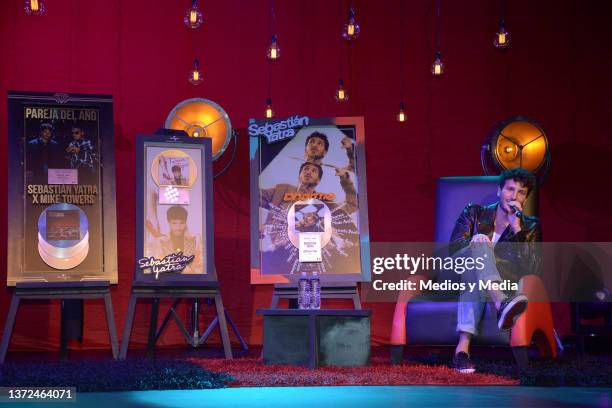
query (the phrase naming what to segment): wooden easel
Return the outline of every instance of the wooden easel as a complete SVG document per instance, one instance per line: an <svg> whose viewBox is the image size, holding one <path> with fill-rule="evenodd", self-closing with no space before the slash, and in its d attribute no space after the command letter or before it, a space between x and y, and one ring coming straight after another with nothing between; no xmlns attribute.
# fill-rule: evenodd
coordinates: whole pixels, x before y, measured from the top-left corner
<svg viewBox="0 0 612 408"><path fill-rule="evenodd" d="M61 300L68 299L104 299L106 316L113 358L117 359L119 349L111 296L110 295L110 285L109 281L87 281L83 282L43 282L17 283L11 301L0 346L0 364L4 363L10 341L20 302L23 299L57 299Z"/></svg>
<svg viewBox="0 0 612 408"><path fill-rule="evenodd" d="M201 346L214 327L212 323L202 337L190 334L177 314L175 308L182 299L200 299L205 298L214 299L216 310L216 318L219 325L225 358L233 359L226 319L226 314L217 282L210 282L205 286L192 284L176 286L154 286L134 285L132 288L119 356L120 361L126 358L131 333L137 299L154 299L153 303L148 338L148 351L152 352L157 341L171 316L177 324L187 343L193 347ZM157 321L159 309L159 302L160 298L172 298L176 299L159 329L157 329Z"/></svg>

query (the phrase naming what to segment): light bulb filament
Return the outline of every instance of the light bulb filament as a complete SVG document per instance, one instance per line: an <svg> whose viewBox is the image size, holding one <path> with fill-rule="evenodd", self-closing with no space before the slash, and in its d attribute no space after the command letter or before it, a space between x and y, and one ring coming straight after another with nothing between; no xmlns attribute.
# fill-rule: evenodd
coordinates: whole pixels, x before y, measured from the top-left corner
<svg viewBox="0 0 612 408"><path fill-rule="evenodd" d="M353 36L355 33L355 26L352 22L348 24L347 29L347 33L349 36Z"/></svg>
<svg viewBox="0 0 612 408"><path fill-rule="evenodd" d="M193 79L194 81L198 81L200 77L200 75L199 71L195 70L193 72Z"/></svg>
<svg viewBox="0 0 612 408"><path fill-rule="evenodd" d="M35 12L39 11L39 4L38 0L31 0L30 3L30 7L33 12Z"/></svg>
<svg viewBox="0 0 612 408"><path fill-rule="evenodd" d="M498 42L501 46L502 45L506 43L506 33L504 32L499 32L498 35Z"/></svg>
<svg viewBox="0 0 612 408"><path fill-rule="evenodd" d="M191 24L195 24L197 21L197 14L196 10L192 9L191 11L190 9L190 16L189 20Z"/></svg>

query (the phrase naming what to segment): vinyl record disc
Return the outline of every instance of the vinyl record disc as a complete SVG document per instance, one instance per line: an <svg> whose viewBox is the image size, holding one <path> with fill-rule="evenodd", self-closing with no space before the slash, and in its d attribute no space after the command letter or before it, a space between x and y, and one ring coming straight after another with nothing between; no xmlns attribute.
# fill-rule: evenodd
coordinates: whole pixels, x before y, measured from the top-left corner
<svg viewBox="0 0 612 408"><path fill-rule="evenodd" d="M88 246L88 240L89 236L87 232L84 238L77 244L69 248L57 247L46 242L43 238L40 233L38 235L39 245L46 253L53 257L58 258L70 258L80 254L84 247Z"/></svg>
<svg viewBox="0 0 612 408"><path fill-rule="evenodd" d="M44 209L39 216L38 225L38 251L43 261L52 268L62 270L71 269L82 263L88 254L89 248L88 220L83 210L72 204L61 203L52 205Z"/></svg>
<svg viewBox="0 0 612 408"><path fill-rule="evenodd" d="M38 246L39 253L42 259L46 264L55 269L64 270L71 269L81 264L85 259L87 255L89 250L89 246L88 244L83 248L82 252L73 257L69 258L58 258L51 256L44 251L40 244Z"/></svg>

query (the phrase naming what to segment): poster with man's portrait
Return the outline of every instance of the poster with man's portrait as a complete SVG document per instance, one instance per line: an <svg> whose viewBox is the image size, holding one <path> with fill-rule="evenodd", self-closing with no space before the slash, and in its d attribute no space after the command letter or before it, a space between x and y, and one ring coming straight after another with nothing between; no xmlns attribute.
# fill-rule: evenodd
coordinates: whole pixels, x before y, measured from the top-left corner
<svg viewBox="0 0 612 408"><path fill-rule="evenodd" d="M138 136L138 194L137 210L138 214L137 231L138 237L136 275L135 279L137 283L151 283L168 284L180 282L193 282L214 280L212 266L211 205L210 141L204 138L161 136Z"/></svg>
<svg viewBox="0 0 612 408"><path fill-rule="evenodd" d="M365 174L363 119L357 118L313 119L302 115L276 120L251 120L249 127L251 147L251 208L252 212L251 237L251 283L283 283L296 281L303 272L319 274L325 281L352 282L369 280L369 256L367 248L368 225ZM319 261L313 261L304 255L309 252ZM308 241L308 248L303 247ZM312 254L313 245L316 253Z"/></svg>
<svg viewBox="0 0 612 408"><path fill-rule="evenodd" d="M37 282L102 280L117 281L114 169L114 153L112 100L109 96L74 94L59 94L20 92L9 92L9 183L8 187L9 215L8 286L21 282Z"/></svg>

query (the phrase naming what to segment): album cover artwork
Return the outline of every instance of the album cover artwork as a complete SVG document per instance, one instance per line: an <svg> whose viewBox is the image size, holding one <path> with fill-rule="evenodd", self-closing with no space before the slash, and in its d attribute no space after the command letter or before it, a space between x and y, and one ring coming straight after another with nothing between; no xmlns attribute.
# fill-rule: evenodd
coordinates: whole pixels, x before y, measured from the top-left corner
<svg viewBox="0 0 612 408"><path fill-rule="evenodd" d="M166 156L159 156L159 160L158 174L160 185L165 185L186 186L190 184L189 175L189 163L188 158L184 157Z"/></svg>
<svg viewBox="0 0 612 408"><path fill-rule="evenodd" d="M46 237L47 241L56 240L80 240L80 221L79 212L74 210L64 210L60 211L56 210L50 210L46 212L47 229L46 227Z"/></svg>

